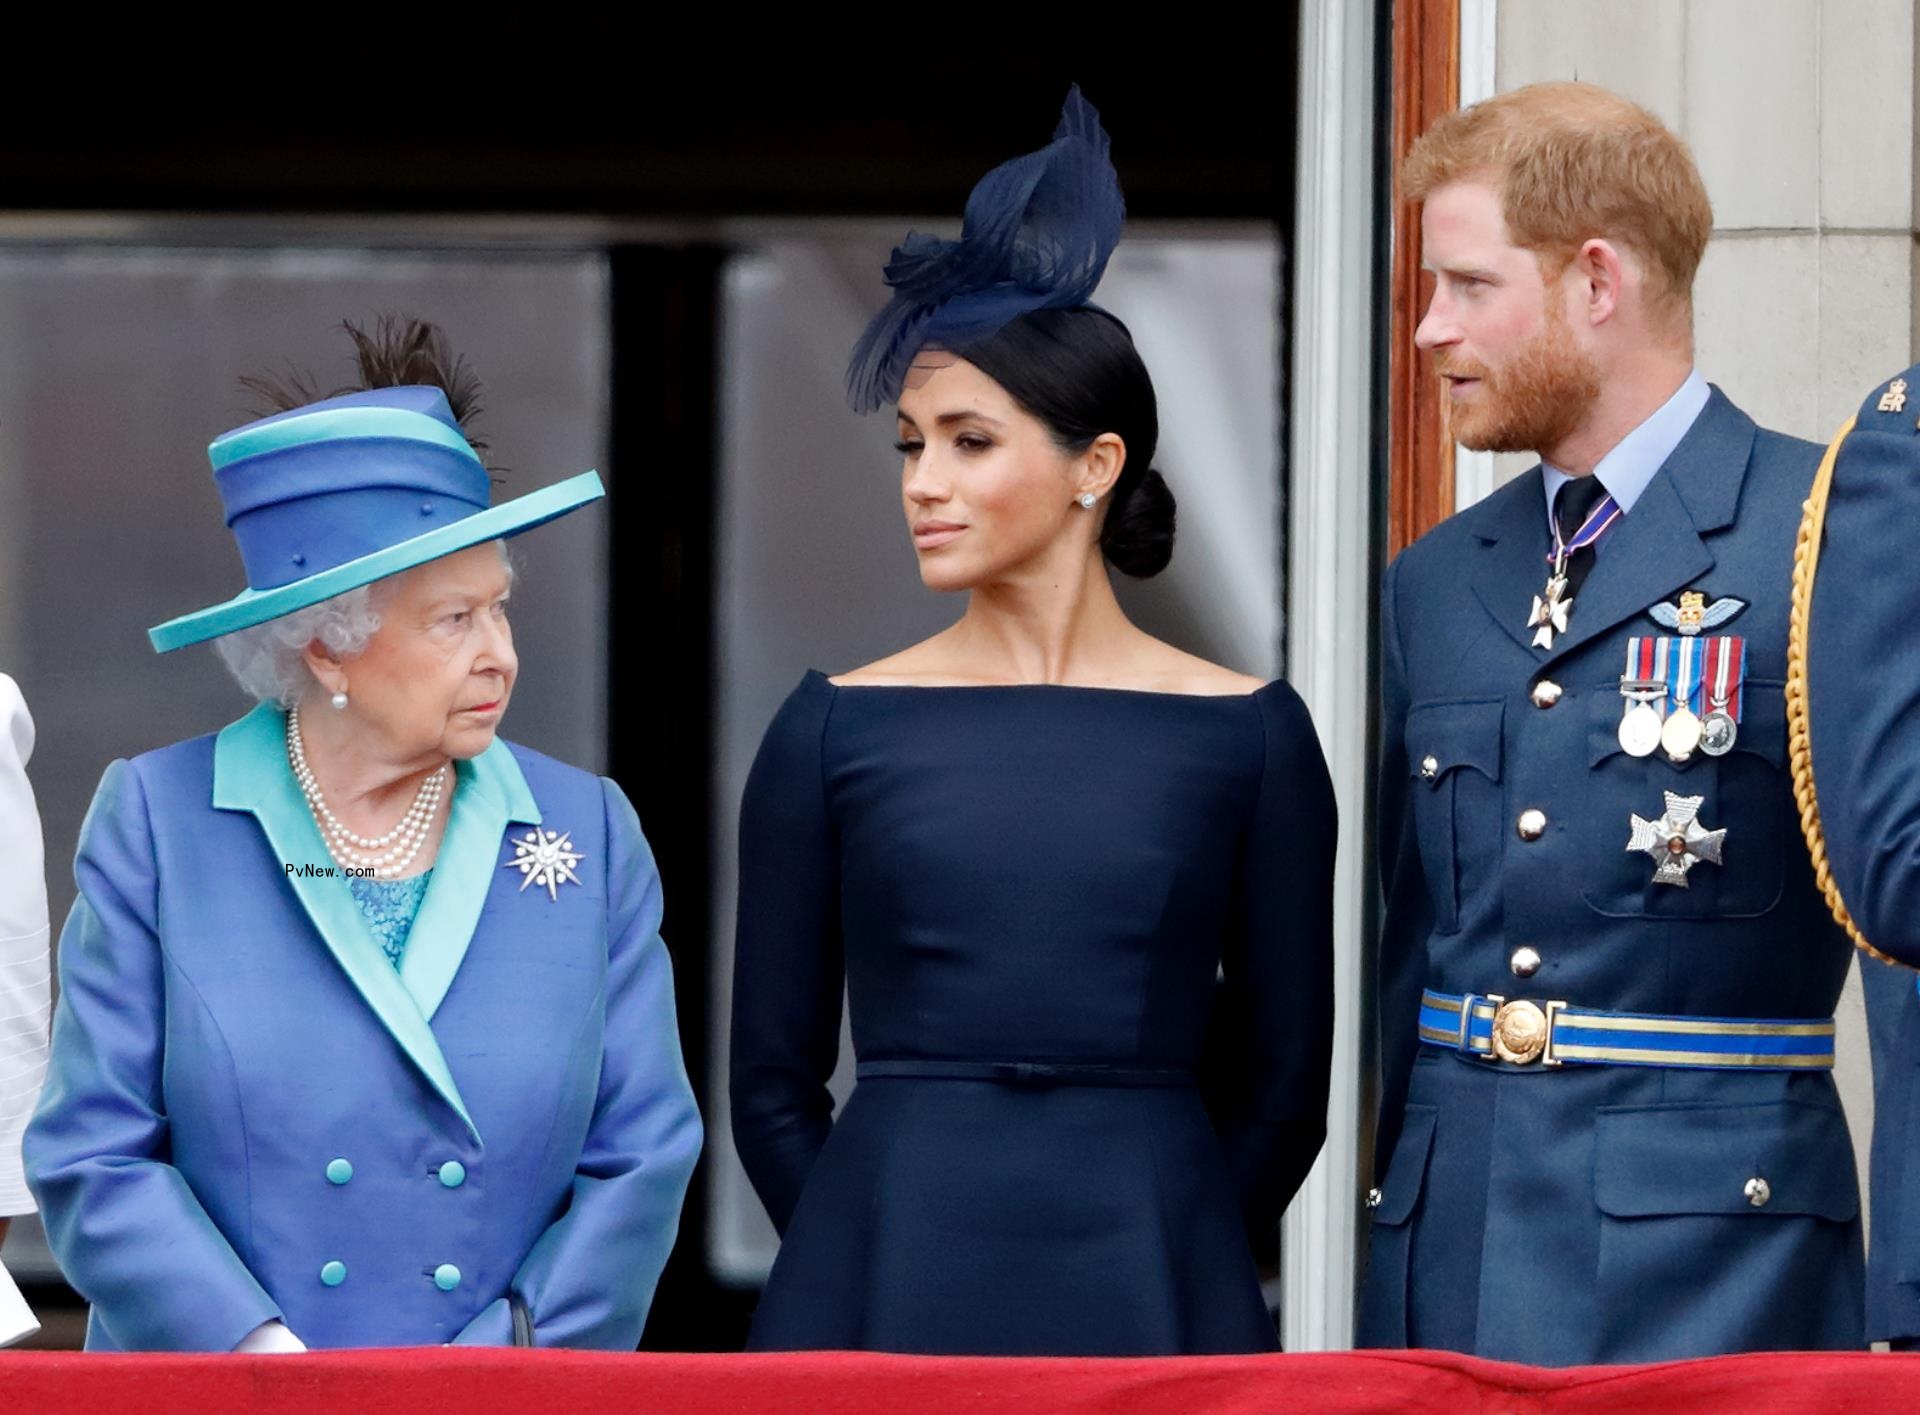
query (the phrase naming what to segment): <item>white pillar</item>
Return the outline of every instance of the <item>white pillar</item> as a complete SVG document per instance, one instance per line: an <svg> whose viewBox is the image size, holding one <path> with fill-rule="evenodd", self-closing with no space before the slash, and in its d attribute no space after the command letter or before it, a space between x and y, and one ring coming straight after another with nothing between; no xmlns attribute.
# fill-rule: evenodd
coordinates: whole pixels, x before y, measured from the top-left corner
<svg viewBox="0 0 1920 1415"><path fill-rule="evenodd" d="M1374 209L1375 6L1347 0L1305 0L1301 15L1298 205L1294 263L1288 676L1313 714L1342 807L1336 880L1335 1048L1327 1146L1287 1213L1284 1229L1282 1340L1289 1351L1339 1349L1351 1345L1360 1220L1361 1014L1371 953L1363 928L1367 883L1363 857L1369 724L1373 710L1367 693L1372 480L1375 214Z"/></svg>

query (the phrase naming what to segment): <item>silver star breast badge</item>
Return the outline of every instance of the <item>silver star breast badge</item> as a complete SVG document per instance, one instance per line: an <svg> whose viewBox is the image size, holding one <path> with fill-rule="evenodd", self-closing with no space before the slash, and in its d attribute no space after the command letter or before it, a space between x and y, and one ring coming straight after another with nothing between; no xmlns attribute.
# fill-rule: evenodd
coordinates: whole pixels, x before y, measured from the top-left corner
<svg viewBox="0 0 1920 1415"><path fill-rule="evenodd" d="M1645 852L1658 863L1652 882L1686 888L1690 869L1700 861L1721 865L1726 829L1704 830L1697 818L1705 796L1683 796L1668 790L1665 795L1666 814L1652 822L1632 813L1629 852Z"/></svg>
<svg viewBox="0 0 1920 1415"><path fill-rule="evenodd" d="M502 868L520 870L524 876L520 889L523 893L529 885L544 887L553 901L557 902L558 885L564 882L582 883L573 868L584 860L584 854L572 850L570 832L558 832L536 828L511 841L516 857L503 863Z"/></svg>

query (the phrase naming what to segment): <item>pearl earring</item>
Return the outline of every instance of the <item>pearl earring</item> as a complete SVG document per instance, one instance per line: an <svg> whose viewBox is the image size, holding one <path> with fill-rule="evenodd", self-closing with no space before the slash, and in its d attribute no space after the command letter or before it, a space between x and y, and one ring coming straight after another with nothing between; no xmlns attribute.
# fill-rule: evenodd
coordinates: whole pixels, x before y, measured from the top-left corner
<svg viewBox="0 0 1920 1415"><path fill-rule="evenodd" d="M343 691L338 691L331 696L330 705L335 711L343 711L348 706L349 700L347 693Z"/></svg>
<svg viewBox="0 0 1920 1415"><path fill-rule="evenodd" d="M1080 495L1078 499L1078 504L1084 509L1092 509L1096 503L1097 499L1094 493L1087 492Z"/></svg>

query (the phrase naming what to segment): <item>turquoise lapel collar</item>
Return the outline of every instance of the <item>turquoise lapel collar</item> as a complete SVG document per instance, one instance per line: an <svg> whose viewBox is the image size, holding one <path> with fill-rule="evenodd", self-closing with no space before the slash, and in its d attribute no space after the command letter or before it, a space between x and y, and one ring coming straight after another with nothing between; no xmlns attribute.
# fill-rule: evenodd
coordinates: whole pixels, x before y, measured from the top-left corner
<svg viewBox="0 0 1920 1415"><path fill-rule="evenodd" d="M396 1042L480 1140L428 1021L429 1013L386 959L342 879L294 873L285 878L337 962ZM247 812L256 816L280 865L331 865L331 857L286 761L284 714L272 705L263 705L217 735L214 757L213 807ZM430 898L440 884L437 873L428 894ZM422 905L422 922L426 922L427 903Z"/></svg>
<svg viewBox="0 0 1920 1415"><path fill-rule="evenodd" d="M447 993L478 928L500 861L502 841L509 823L540 824L542 817L511 750L498 740L473 760L459 763L449 820L427 891L407 940L400 977L425 1017L432 1018Z"/></svg>

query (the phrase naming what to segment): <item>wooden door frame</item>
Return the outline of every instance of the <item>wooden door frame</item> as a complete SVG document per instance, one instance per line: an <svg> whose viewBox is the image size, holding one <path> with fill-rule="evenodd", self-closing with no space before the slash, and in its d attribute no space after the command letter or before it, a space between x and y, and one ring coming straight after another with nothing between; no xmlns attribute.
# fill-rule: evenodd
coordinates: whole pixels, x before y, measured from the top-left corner
<svg viewBox="0 0 1920 1415"><path fill-rule="evenodd" d="M1391 104L1392 217L1393 231L1390 289L1388 552L1393 554L1455 511L1454 449L1439 388L1413 338L1431 294L1433 277L1423 270L1418 209L1403 196L1399 169L1414 140L1438 118L1460 106L1461 0L1392 0Z"/></svg>

